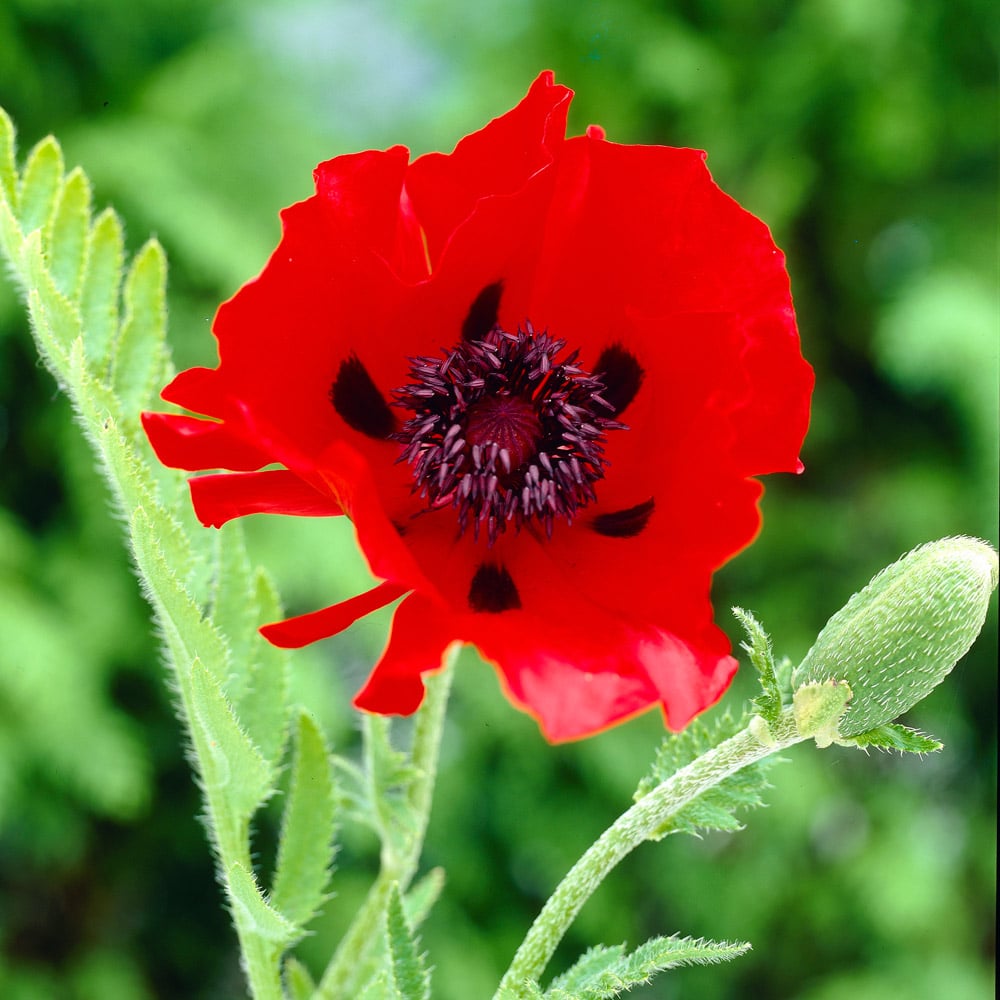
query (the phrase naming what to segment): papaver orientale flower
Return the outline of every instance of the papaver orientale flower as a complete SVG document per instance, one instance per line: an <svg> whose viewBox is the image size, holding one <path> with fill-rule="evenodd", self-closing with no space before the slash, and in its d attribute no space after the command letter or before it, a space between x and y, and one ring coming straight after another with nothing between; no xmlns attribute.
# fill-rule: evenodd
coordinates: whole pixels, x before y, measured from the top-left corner
<svg viewBox="0 0 1000 1000"><path fill-rule="evenodd" d="M376 713L412 713L422 701L422 673L440 668L443 650L456 640L472 643L497 667L511 700L534 715L550 740L579 738L659 703L675 731L719 698L736 670L726 637L713 623L709 594L712 572L749 543L760 526L758 474L799 470L813 375L801 356L784 260L764 225L718 189L697 150L611 144L599 127L566 139L566 116L572 93L544 72L516 108L461 141L453 152L410 159L405 147L340 156L315 169L316 195L283 211L282 240L261 273L219 309L215 323L220 366L183 371L164 389L162 398L210 419L158 413L143 416L148 437L162 462L186 470L231 470L190 480L194 508L206 526L259 512L350 519L378 586L332 606L262 628L270 642L293 648L339 632L361 616L400 598L387 645L355 704Z"/></svg>

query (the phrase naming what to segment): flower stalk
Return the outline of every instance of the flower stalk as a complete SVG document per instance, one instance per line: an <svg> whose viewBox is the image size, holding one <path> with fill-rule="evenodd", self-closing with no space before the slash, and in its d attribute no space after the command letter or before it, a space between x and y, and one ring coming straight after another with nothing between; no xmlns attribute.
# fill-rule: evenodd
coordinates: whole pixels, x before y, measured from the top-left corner
<svg viewBox="0 0 1000 1000"><path fill-rule="evenodd" d="M409 814L412 818L411 834L401 852L383 848L381 869L327 967L315 993L315 1000L338 1000L353 997L360 985L358 980L371 945L379 938L394 884L404 891L411 881L418 865L431 808L439 758L441 740L456 658L461 647L456 643L446 653L443 669L426 682L427 695L416 717L411 757L416 774L407 791ZM370 740L368 727L365 728L366 739Z"/></svg>
<svg viewBox="0 0 1000 1000"><path fill-rule="evenodd" d="M527 980L537 982L569 927L584 904L613 868L628 854L646 840L693 800L741 769L806 739L798 730L791 710L784 710L775 724L769 725L765 743L758 727L750 725L673 775L621 815L584 854L559 885L534 922L499 985L495 1000L507 995L517 995L516 988Z"/></svg>

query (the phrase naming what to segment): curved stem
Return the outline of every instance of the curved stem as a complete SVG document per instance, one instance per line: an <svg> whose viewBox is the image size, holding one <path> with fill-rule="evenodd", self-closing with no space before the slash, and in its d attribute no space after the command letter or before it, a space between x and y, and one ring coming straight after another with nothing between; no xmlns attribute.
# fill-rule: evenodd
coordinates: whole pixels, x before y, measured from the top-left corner
<svg viewBox="0 0 1000 1000"><path fill-rule="evenodd" d="M393 884L399 884L401 892L408 886L418 866L431 808L443 728L455 661L460 648L457 644L446 653L444 667L439 673L427 679L425 700L416 717L411 757L418 774L409 787L407 798L413 820L413 832L402 854L382 851L382 866L364 901L326 969L314 995L314 1000L347 1000L354 997L359 986L358 978L364 967L364 960L373 942L377 940Z"/></svg>
<svg viewBox="0 0 1000 1000"><path fill-rule="evenodd" d="M803 740L796 727L790 710L786 710L770 729L771 741L766 745L748 728L704 754L641 799L614 822L573 867L545 905L518 950L498 989L495 1000L504 995L517 996L516 987L528 980L538 981L556 948L579 911L610 871L629 853L652 835L671 817L695 798L742 768Z"/></svg>

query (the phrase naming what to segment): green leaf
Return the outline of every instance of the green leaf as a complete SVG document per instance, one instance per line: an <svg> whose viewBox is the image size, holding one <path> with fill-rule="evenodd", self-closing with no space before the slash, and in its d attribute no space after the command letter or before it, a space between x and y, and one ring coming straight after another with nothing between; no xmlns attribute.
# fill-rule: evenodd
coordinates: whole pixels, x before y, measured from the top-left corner
<svg viewBox="0 0 1000 1000"><path fill-rule="evenodd" d="M265 900L252 873L240 863L234 863L227 872L226 887L236 922L256 937L272 943L277 950L283 950L297 936L297 929Z"/></svg>
<svg viewBox="0 0 1000 1000"><path fill-rule="evenodd" d="M694 834L707 830L733 831L741 829L742 825L736 817L738 811L760 807L763 803L763 794L770 786L767 776L771 767L781 761L781 757L769 756L734 773L696 797L666 821L656 832L652 839L659 839L671 833L681 832ZM683 732L666 737L658 751L649 775L642 779L634 796L637 801L692 762L741 730L746 719L735 720L727 711L710 726L697 718Z"/></svg>
<svg viewBox="0 0 1000 1000"><path fill-rule="evenodd" d="M125 416L138 419L138 411L152 399L155 385L162 379L167 358L165 343L166 313L166 261L162 248L156 240L149 240L138 253L126 277L123 298L125 317L114 352L112 374L112 387L121 400L121 410Z"/></svg>
<svg viewBox="0 0 1000 1000"><path fill-rule="evenodd" d="M860 748L872 747L882 750L893 750L921 754L940 751L943 747L942 743L922 732L897 724L887 724L870 731L853 736L850 740Z"/></svg>
<svg viewBox="0 0 1000 1000"><path fill-rule="evenodd" d="M81 334L80 316L73 305L56 287L49 272L42 250L40 233L34 231L26 238L22 248L25 282L29 290L29 308L41 354L64 391L71 392L72 384L69 361L70 346Z"/></svg>
<svg viewBox="0 0 1000 1000"><path fill-rule="evenodd" d="M543 1000L543 994L541 989L538 984L532 981L527 981L523 983L515 985L505 984L497 994L494 1000Z"/></svg>
<svg viewBox="0 0 1000 1000"><path fill-rule="evenodd" d="M107 376L111 348L118 336L119 322L119 291L123 279L124 257L124 237L121 222L113 210L107 208L97 218L90 232L80 297L80 305L86 354L102 378Z"/></svg>
<svg viewBox="0 0 1000 1000"><path fill-rule="evenodd" d="M10 261L12 266L19 277L22 275L23 267L22 257L23 235L16 214L15 206L4 197L0 197L0 248Z"/></svg>
<svg viewBox="0 0 1000 1000"><path fill-rule="evenodd" d="M79 168L75 168L68 177L59 195L47 238L49 265L55 286L71 300L75 300L79 292L86 256L90 224L91 202L91 187L88 178Z"/></svg>
<svg viewBox="0 0 1000 1000"><path fill-rule="evenodd" d="M197 656L213 674L222 689L228 678L229 652L224 639L207 619L203 618L200 609L173 568L161 541L170 539L170 520L162 508L137 508L129 521L134 554L148 598L156 610L179 672Z"/></svg>
<svg viewBox="0 0 1000 1000"><path fill-rule="evenodd" d="M398 886L393 886L386 915L386 934L389 953L392 984L403 1000L430 1000L430 977L419 949L419 943L407 922Z"/></svg>
<svg viewBox="0 0 1000 1000"><path fill-rule="evenodd" d="M197 658L190 669L192 729L202 771L202 781L210 800L220 796L224 798L230 814L247 821L273 791L274 770L261 755L238 722L218 683Z"/></svg>
<svg viewBox="0 0 1000 1000"><path fill-rule="evenodd" d="M383 851L394 857L406 856L408 845L416 832L416 820L408 800L408 791L418 774L408 756L392 747L389 736L390 726L388 719L381 716L364 715L362 722L366 734L365 745L368 784L366 801L367 817L378 833L383 845Z"/></svg>
<svg viewBox="0 0 1000 1000"><path fill-rule="evenodd" d="M247 655L251 658L242 689L242 694L236 701L241 718L266 759L276 761L281 753L287 734L290 713L289 694L289 656L287 652L272 645L251 630L252 639ZM254 576L255 585L254 598L250 603L254 611L252 623L277 620L282 614L276 590L267 573L259 569Z"/></svg>
<svg viewBox="0 0 1000 1000"><path fill-rule="evenodd" d="M444 869L437 867L432 869L415 884L405 896L403 901L408 923L413 928L419 927L424 921L443 890L446 879Z"/></svg>
<svg viewBox="0 0 1000 1000"><path fill-rule="evenodd" d="M774 657L770 638L752 613L738 607L733 607L732 612L745 631L747 639L740 644L758 673L763 692L754 700L754 710L769 723L776 722L782 710L782 697L776 673Z"/></svg>
<svg viewBox="0 0 1000 1000"><path fill-rule="evenodd" d="M556 979L544 994L545 1000L609 1000L639 984L647 983L656 973L682 966L717 963L739 957L751 949L750 943L717 942L672 936L652 939L627 955L623 946L606 947L601 946L591 949L567 972Z"/></svg>
<svg viewBox="0 0 1000 1000"><path fill-rule="evenodd" d="M16 132L12 121L7 113L0 106L0 202L5 201L12 209L16 209L17 200L18 176L16 166Z"/></svg>
<svg viewBox="0 0 1000 1000"><path fill-rule="evenodd" d="M295 753L289 789L284 811L278 849L276 869L271 896L272 904L290 920L301 927L307 924L325 901L335 853L337 802L328 750L319 729L309 715L304 712L299 716L296 732Z"/></svg>
<svg viewBox="0 0 1000 1000"><path fill-rule="evenodd" d="M39 142L29 154L22 177L18 196L19 220L22 232L26 234L46 226L51 216L62 183L64 167L62 152L54 138L49 136Z"/></svg>
<svg viewBox="0 0 1000 1000"><path fill-rule="evenodd" d="M285 960L283 981L289 1000L312 1000L316 985L309 972L293 955Z"/></svg>

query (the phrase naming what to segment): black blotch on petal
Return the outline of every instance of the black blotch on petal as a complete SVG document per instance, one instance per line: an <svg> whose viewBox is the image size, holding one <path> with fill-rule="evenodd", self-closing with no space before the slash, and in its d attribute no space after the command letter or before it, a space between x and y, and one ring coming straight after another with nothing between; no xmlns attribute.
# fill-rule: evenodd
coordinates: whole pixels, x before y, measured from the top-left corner
<svg viewBox="0 0 1000 1000"><path fill-rule="evenodd" d="M484 339L497 322L499 306L503 288L503 281L498 281L484 287L474 300L462 325L462 339L466 341L475 341Z"/></svg>
<svg viewBox="0 0 1000 1000"><path fill-rule="evenodd" d="M645 372L634 355L621 344L613 344L602 351L591 374L602 377L605 388L600 395L614 407L614 413L616 417L622 413L632 401L641 387Z"/></svg>
<svg viewBox="0 0 1000 1000"><path fill-rule="evenodd" d="M592 526L595 531L608 537L621 538L633 537L639 534L646 526L653 512L655 503L652 497L646 501L629 508L609 513L599 514L593 519Z"/></svg>
<svg viewBox="0 0 1000 1000"><path fill-rule="evenodd" d="M521 603L517 589L508 571L501 565L482 563L472 578L467 601L472 611L476 612L497 613L521 608Z"/></svg>
<svg viewBox="0 0 1000 1000"><path fill-rule="evenodd" d="M337 413L353 429L374 439L386 439L396 430L396 419L386 400L357 356L352 354L342 362L330 391L330 399Z"/></svg>

